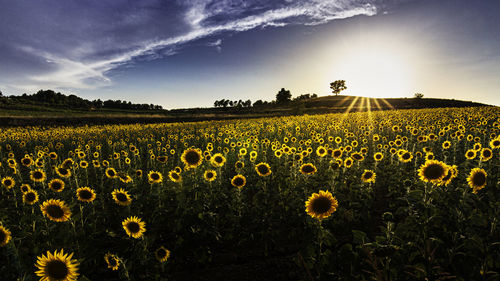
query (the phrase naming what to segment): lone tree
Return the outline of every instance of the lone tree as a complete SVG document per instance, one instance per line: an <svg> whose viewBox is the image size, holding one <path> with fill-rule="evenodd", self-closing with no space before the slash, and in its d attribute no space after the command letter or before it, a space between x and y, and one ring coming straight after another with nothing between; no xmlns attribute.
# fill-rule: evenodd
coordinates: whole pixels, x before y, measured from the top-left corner
<svg viewBox="0 0 500 281"><path fill-rule="evenodd" d="M286 103L291 101L291 97L292 97L291 93L289 90L285 90L283 87L278 93L276 96L276 102L279 103Z"/></svg>
<svg viewBox="0 0 500 281"><path fill-rule="evenodd" d="M337 95L342 91L348 88L345 85L345 80L337 80L335 81L330 83L330 87L335 95Z"/></svg>
<svg viewBox="0 0 500 281"><path fill-rule="evenodd" d="M414 96L414 98L418 99L422 99L424 96L424 94L420 93L415 93Z"/></svg>

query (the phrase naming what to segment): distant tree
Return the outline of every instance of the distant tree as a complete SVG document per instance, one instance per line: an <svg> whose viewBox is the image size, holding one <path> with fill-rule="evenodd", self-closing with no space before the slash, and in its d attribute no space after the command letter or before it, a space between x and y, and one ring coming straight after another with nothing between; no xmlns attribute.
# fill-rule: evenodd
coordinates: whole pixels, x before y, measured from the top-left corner
<svg viewBox="0 0 500 281"><path fill-rule="evenodd" d="M250 99L249 99L245 101L244 100L243 105L245 107L251 107L252 103Z"/></svg>
<svg viewBox="0 0 500 281"><path fill-rule="evenodd" d="M254 107L261 106L264 104L262 100L258 100L254 102L253 105Z"/></svg>
<svg viewBox="0 0 500 281"><path fill-rule="evenodd" d="M3 94L1 90L0 93L0 97L3 97Z"/></svg>
<svg viewBox="0 0 500 281"><path fill-rule="evenodd" d="M415 93L414 96L415 99L420 99L424 97L424 94L420 93Z"/></svg>
<svg viewBox="0 0 500 281"><path fill-rule="evenodd" d="M335 95L337 95L342 91L348 88L345 85L345 80L337 80L335 81L330 83L330 87Z"/></svg>
<svg viewBox="0 0 500 281"><path fill-rule="evenodd" d="M285 90L283 87L278 93L276 96L276 102L279 103L287 103L291 101L291 97L292 97L291 93L289 90Z"/></svg>

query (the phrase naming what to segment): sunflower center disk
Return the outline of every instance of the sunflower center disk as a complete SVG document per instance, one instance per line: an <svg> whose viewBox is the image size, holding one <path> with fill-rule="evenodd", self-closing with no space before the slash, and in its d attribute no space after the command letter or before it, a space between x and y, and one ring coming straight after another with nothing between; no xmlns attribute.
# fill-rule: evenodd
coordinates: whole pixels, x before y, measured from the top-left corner
<svg viewBox="0 0 500 281"><path fill-rule="evenodd" d="M127 226L127 227L131 233L135 233L139 232L140 228L139 224L135 222L130 222Z"/></svg>
<svg viewBox="0 0 500 281"><path fill-rule="evenodd" d="M331 207L331 202L328 198L324 197L320 197L318 198L313 200L312 204L312 208L314 212L318 214L322 214L325 213L329 211Z"/></svg>
<svg viewBox="0 0 500 281"><path fill-rule="evenodd" d="M441 165L435 164L431 164L433 165L429 165L424 171L424 176L429 179L432 180L438 179L443 176L443 175L445 171Z"/></svg>
<svg viewBox="0 0 500 281"><path fill-rule="evenodd" d="M197 152L188 152L186 155L186 162L187 162L192 165L197 164L200 159L200 158Z"/></svg>
<svg viewBox="0 0 500 281"><path fill-rule="evenodd" d="M67 264L62 261L58 260L53 260L55 261L50 261L47 265L47 273L50 278L57 280L61 280L66 278L68 273L68 269L66 265Z"/></svg>
<svg viewBox="0 0 500 281"><path fill-rule="evenodd" d="M64 216L64 212L59 206L55 205L51 205L47 207L47 212L51 217L58 218L62 218Z"/></svg>
<svg viewBox="0 0 500 281"><path fill-rule="evenodd" d="M486 182L486 176L482 173L476 173L473 177L472 182L473 180L474 185L479 186L481 186L485 184Z"/></svg>

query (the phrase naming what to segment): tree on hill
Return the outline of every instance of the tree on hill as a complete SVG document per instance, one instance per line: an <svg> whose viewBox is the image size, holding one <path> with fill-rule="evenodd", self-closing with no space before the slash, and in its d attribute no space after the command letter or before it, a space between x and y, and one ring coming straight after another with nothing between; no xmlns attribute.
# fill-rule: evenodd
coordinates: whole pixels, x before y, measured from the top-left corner
<svg viewBox="0 0 500 281"><path fill-rule="evenodd" d="M278 104L281 103L287 103L291 101L291 97L292 97L291 93L289 90L285 90L283 87L278 93L276 96L276 101Z"/></svg>
<svg viewBox="0 0 500 281"><path fill-rule="evenodd" d="M414 96L414 98L419 99L423 98L424 96L424 94L420 93L415 93Z"/></svg>
<svg viewBox="0 0 500 281"><path fill-rule="evenodd" d="M345 85L345 80L337 80L335 81L330 83L330 87L335 95L337 95L342 91L348 88Z"/></svg>

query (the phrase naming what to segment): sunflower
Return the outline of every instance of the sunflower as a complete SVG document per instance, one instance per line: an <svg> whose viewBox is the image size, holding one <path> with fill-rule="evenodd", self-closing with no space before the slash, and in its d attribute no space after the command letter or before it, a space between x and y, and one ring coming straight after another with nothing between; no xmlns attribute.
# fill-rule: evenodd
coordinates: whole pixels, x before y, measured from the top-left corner
<svg viewBox="0 0 500 281"><path fill-rule="evenodd" d="M148 180L150 184L157 183L161 183L163 181L163 177L161 173L157 171L150 171L148 174Z"/></svg>
<svg viewBox="0 0 500 281"><path fill-rule="evenodd" d="M375 161L377 161L377 162L382 160L384 156L381 152L378 152L373 155L375 156L373 156Z"/></svg>
<svg viewBox="0 0 500 281"><path fill-rule="evenodd" d="M361 177L362 181L366 183L373 183L375 182L376 174L371 170L366 170L365 168L364 172Z"/></svg>
<svg viewBox="0 0 500 281"><path fill-rule="evenodd" d="M143 171L140 169L136 170L135 173L136 177L141 178L143 174Z"/></svg>
<svg viewBox="0 0 500 281"><path fill-rule="evenodd" d="M21 192L24 193L25 193L31 189L30 185L28 184L22 184L20 187Z"/></svg>
<svg viewBox="0 0 500 281"><path fill-rule="evenodd" d="M111 167L107 168L106 167L105 174L108 179L109 178L115 178L117 177L117 173L115 169Z"/></svg>
<svg viewBox="0 0 500 281"><path fill-rule="evenodd" d="M240 161L237 161L235 164L235 168L238 169L242 169L244 166L244 162Z"/></svg>
<svg viewBox="0 0 500 281"><path fill-rule="evenodd" d="M8 244L11 239L11 232L6 228L0 224L0 247L2 247Z"/></svg>
<svg viewBox="0 0 500 281"><path fill-rule="evenodd" d="M178 166L177 165L174 169L174 171L178 173L178 174L182 173L182 168Z"/></svg>
<svg viewBox="0 0 500 281"><path fill-rule="evenodd" d="M12 177L4 177L1 182L3 186L7 188L8 189L12 189L10 188L14 187L16 182L15 181Z"/></svg>
<svg viewBox="0 0 500 281"><path fill-rule="evenodd" d="M60 179L53 179L48 183L48 187L52 190L56 192L61 192L65 187L65 182Z"/></svg>
<svg viewBox="0 0 500 281"><path fill-rule="evenodd" d="M220 153L215 153L211 159L211 162L210 162L212 166L217 167L221 167L225 164L226 160L226 158Z"/></svg>
<svg viewBox="0 0 500 281"><path fill-rule="evenodd" d="M349 156L355 160L360 162L364 160L364 156L360 153L357 152L353 153Z"/></svg>
<svg viewBox="0 0 500 281"><path fill-rule="evenodd" d="M205 171L203 176L206 181L210 182L215 180L217 175L216 171L212 170L207 170Z"/></svg>
<svg viewBox="0 0 500 281"><path fill-rule="evenodd" d="M69 254L64 254L64 250L61 250L58 254L57 249L53 254L47 251L47 256L42 254L41 258L39 255L36 266L39 270L35 272L41 279L41 281L77 281L79 274L77 273L79 264L76 260L72 259L73 253Z"/></svg>
<svg viewBox="0 0 500 281"><path fill-rule="evenodd" d="M40 207L42 212L44 216L47 216L50 220L58 222L62 222L67 221L69 220L71 216L71 212L69 208L65 203L66 202L56 199L49 199L45 201L44 201Z"/></svg>
<svg viewBox="0 0 500 281"><path fill-rule="evenodd" d="M119 266L120 266L120 262L119 258L115 255L108 252L108 253L105 254L104 259L106 261L108 268L113 270L114 271L118 270Z"/></svg>
<svg viewBox="0 0 500 281"><path fill-rule="evenodd" d="M81 187L76 190L76 195L78 200L80 201L89 203L95 200L96 196L96 194L94 190L88 187Z"/></svg>
<svg viewBox="0 0 500 281"><path fill-rule="evenodd" d="M123 189L114 189L111 194L112 194L112 197L117 204L123 206L127 206L131 204L132 200L131 196L128 193L128 192Z"/></svg>
<svg viewBox="0 0 500 281"><path fill-rule="evenodd" d="M430 182L435 184L439 184L446 175L447 175L449 167L444 163L440 161L434 160L428 160L422 165L421 165L419 171L418 169L418 174L421 180L425 182Z"/></svg>
<svg viewBox="0 0 500 281"><path fill-rule="evenodd" d="M334 196L328 191L324 191L320 190L319 193L313 193L308 199L305 204L307 214L308 214L313 218L323 219L328 217L334 212L335 212L338 206L338 202Z"/></svg>
<svg viewBox="0 0 500 281"><path fill-rule="evenodd" d="M51 152L48 154L49 158L51 158L52 160L56 160L58 158L58 154L55 152Z"/></svg>
<svg viewBox="0 0 500 281"><path fill-rule="evenodd" d="M46 180L46 175L44 171L40 169L36 169L36 170L30 172L30 179L35 182L42 182Z"/></svg>
<svg viewBox="0 0 500 281"><path fill-rule="evenodd" d="M473 193L478 193L476 192L482 189L483 189L486 185L487 174L485 170L481 168L475 168L473 169L472 169L467 180L469 186L473 189Z"/></svg>
<svg viewBox="0 0 500 281"><path fill-rule="evenodd" d="M451 143L450 141L446 141L442 143L442 148L445 149L449 149L451 147Z"/></svg>
<svg viewBox="0 0 500 281"><path fill-rule="evenodd" d="M71 172L68 168L62 167L56 167L56 169L55 170L57 174L61 177L62 177L66 178L71 176Z"/></svg>
<svg viewBox="0 0 500 281"><path fill-rule="evenodd" d="M350 168L353 164L353 162L354 162L352 158L349 157L344 160L344 165L346 168Z"/></svg>
<svg viewBox="0 0 500 281"><path fill-rule="evenodd" d="M304 175L310 175L314 174L317 170L313 163L306 163L300 166L300 172Z"/></svg>
<svg viewBox="0 0 500 281"><path fill-rule="evenodd" d="M475 158L477 153L476 150L470 149L466 151L465 156L467 159L471 160Z"/></svg>
<svg viewBox="0 0 500 281"><path fill-rule="evenodd" d="M481 161L486 161L490 160L493 156L493 153L491 149L489 148L483 148L480 153L480 157Z"/></svg>
<svg viewBox="0 0 500 281"><path fill-rule="evenodd" d="M128 183L132 182L132 178L127 174L123 172L119 172L118 171L117 176L122 183Z"/></svg>
<svg viewBox="0 0 500 281"><path fill-rule="evenodd" d="M87 161L83 160L81 160L79 165L80 167L85 169L86 168L90 165L89 164Z"/></svg>
<svg viewBox="0 0 500 281"><path fill-rule="evenodd" d="M327 149L324 148L326 147L320 146L316 149L316 153L319 157L323 157L327 155Z"/></svg>
<svg viewBox="0 0 500 281"><path fill-rule="evenodd" d="M199 149L191 148L184 151L181 156L181 160L186 166L190 168L195 168L202 164L203 159L201 150Z"/></svg>
<svg viewBox="0 0 500 281"><path fill-rule="evenodd" d="M245 176L239 174L235 176L231 179L231 184L235 187L239 188L240 189L245 186L246 182L246 180Z"/></svg>
<svg viewBox="0 0 500 281"><path fill-rule="evenodd" d="M435 159L434 153L430 152L428 152L427 154L426 152L425 159L427 161L432 160L436 160Z"/></svg>
<svg viewBox="0 0 500 281"><path fill-rule="evenodd" d="M451 167L450 165L446 175L441 181L438 185L443 185L448 186L455 177L457 177L458 173L458 168L456 165L452 165Z"/></svg>
<svg viewBox="0 0 500 281"><path fill-rule="evenodd" d="M156 160L161 163L163 163L163 164L167 162L168 158L168 156L162 155L164 156L160 156L156 157Z"/></svg>
<svg viewBox="0 0 500 281"><path fill-rule="evenodd" d="M29 157L23 157L25 158L21 159L21 164L27 167L31 167L29 166L33 165L34 162L32 158L28 156Z"/></svg>
<svg viewBox="0 0 500 281"><path fill-rule="evenodd" d="M496 149L500 148L500 138L496 138L496 139L491 140L489 144L492 149Z"/></svg>
<svg viewBox="0 0 500 281"><path fill-rule="evenodd" d="M122 225L128 236L130 236L134 238L138 238L142 237L144 232L146 231L145 224L141 219L135 216L133 216L126 219L122 222Z"/></svg>
<svg viewBox="0 0 500 281"><path fill-rule="evenodd" d="M39 198L37 191L29 189L27 192L23 193L22 200L23 198L23 203L30 205L32 205L37 202L38 202Z"/></svg>
<svg viewBox="0 0 500 281"><path fill-rule="evenodd" d="M261 162L255 166L255 169L258 175L262 177L264 177L269 176L272 172L270 167L267 163ZM321 157L323 157L322 155Z"/></svg>
<svg viewBox="0 0 500 281"><path fill-rule="evenodd" d="M174 170L170 170L168 175L170 180L174 182L180 182L182 181L182 177L181 174Z"/></svg>
<svg viewBox="0 0 500 281"><path fill-rule="evenodd" d="M404 150L406 151L402 151L402 152L399 156L399 161L405 163L410 162L412 160L413 156L411 152Z"/></svg>
<svg viewBox="0 0 500 281"><path fill-rule="evenodd" d="M162 246L157 249L156 248L155 255L156 259L160 262L166 262L170 256L171 252L163 246Z"/></svg>

